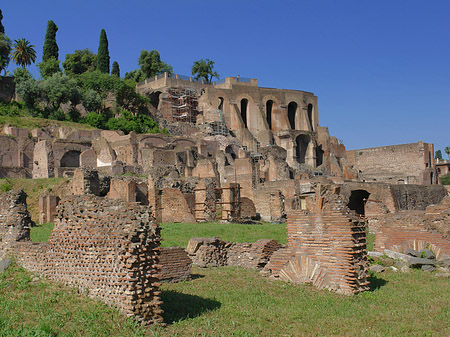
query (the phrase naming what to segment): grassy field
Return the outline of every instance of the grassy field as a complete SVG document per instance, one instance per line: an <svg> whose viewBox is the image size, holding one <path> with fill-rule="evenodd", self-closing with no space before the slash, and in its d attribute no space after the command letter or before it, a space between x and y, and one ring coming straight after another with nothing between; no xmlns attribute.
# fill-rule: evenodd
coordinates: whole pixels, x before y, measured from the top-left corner
<svg viewBox="0 0 450 337"><path fill-rule="evenodd" d="M266 223L259 225L239 224L231 223L227 224L215 223L200 223L196 224L180 223L165 223L161 225L162 231L161 230L163 241L161 245L165 247L174 246L186 247L190 238L195 237L210 237L217 236L226 241L239 242L254 242L260 239L274 239L283 244L287 243L287 235L286 224L274 224Z"/></svg>
<svg viewBox="0 0 450 337"><path fill-rule="evenodd" d="M33 220L38 224L39 218L39 195L45 191L50 190L62 182L66 178L53 178L31 179L5 178L0 179L0 192L2 193L7 191L11 189L23 189L27 194L27 208L30 213Z"/></svg>
<svg viewBox="0 0 450 337"><path fill-rule="evenodd" d="M319 291L311 286L290 284L262 277L255 271L237 268L193 269L195 280L171 284L162 284L164 317L167 327L151 327L147 330L121 315L116 310L63 286L43 280L33 280L33 276L15 265L0 275L0 336L227 336L450 336L450 279L436 278L433 273L426 273L418 271L407 274L388 272L376 277L371 276L372 290L350 298L325 291Z"/></svg>

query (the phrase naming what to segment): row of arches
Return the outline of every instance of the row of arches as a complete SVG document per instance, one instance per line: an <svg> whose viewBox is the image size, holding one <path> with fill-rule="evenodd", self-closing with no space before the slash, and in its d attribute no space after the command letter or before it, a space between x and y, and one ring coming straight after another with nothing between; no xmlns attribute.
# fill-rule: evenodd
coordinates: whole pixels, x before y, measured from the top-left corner
<svg viewBox="0 0 450 337"><path fill-rule="evenodd" d="M290 128L294 130L299 126L296 123L296 117L299 112L299 105L293 101L288 104L287 110L287 114ZM242 120L245 128L248 128L248 109L249 103L248 99L244 98L240 100L240 111ZM265 106L266 115L266 119L269 129L272 130L272 121L274 102L273 100L267 100ZM307 119L309 129L312 131L314 130L313 123L313 113L314 109L313 104L308 104L307 109ZM219 104L218 109L222 110L223 108L224 97L219 97Z"/></svg>

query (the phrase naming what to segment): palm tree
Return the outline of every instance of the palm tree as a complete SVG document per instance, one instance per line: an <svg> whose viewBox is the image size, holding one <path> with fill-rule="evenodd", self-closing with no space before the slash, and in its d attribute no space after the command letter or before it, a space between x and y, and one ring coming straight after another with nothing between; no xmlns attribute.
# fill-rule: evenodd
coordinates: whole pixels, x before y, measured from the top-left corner
<svg viewBox="0 0 450 337"><path fill-rule="evenodd" d="M15 40L13 46L13 50L11 54L12 60L14 62L19 66L21 66L24 68L32 63L34 63L36 59L36 55L35 46L30 44L30 42L24 38Z"/></svg>
<svg viewBox="0 0 450 337"><path fill-rule="evenodd" d="M444 148L444 151L448 156L450 160L450 147L448 146Z"/></svg>

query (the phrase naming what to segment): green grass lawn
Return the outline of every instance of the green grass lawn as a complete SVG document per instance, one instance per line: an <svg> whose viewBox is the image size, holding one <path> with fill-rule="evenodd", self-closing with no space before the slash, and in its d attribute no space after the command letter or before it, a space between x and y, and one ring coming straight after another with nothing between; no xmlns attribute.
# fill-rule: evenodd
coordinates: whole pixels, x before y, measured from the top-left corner
<svg viewBox="0 0 450 337"><path fill-rule="evenodd" d="M254 242L260 239L273 239L282 244L287 244L287 235L286 224L275 224L265 223L260 225L240 224L230 223L226 224L218 223L199 223L195 224L181 223L165 223L161 225L162 246L166 247L175 246L186 247L190 238L195 237L210 237L217 236L226 241L237 242Z"/></svg>
<svg viewBox="0 0 450 337"><path fill-rule="evenodd" d="M256 271L229 267L205 269L193 268L194 280L180 283L166 283L162 285L163 314L167 327L151 327L147 330L121 315L114 309L58 284L42 280L33 281L33 275L14 265L0 276L0 336L225 336L450 336L450 279L436 278L433 273L416 271L406 274L387 272L371 278L372 290L352 297L337 295L324 290L320 291L309 285L295 285L262 277Z"/></svg>
<svg viewBox="0 0 450 337"><path fill-rule="evenodd" d="M30 229L30 235L31 241L38 242L47 242L54 227L54 223L45 223L43 224L38 224Z"/></svg>

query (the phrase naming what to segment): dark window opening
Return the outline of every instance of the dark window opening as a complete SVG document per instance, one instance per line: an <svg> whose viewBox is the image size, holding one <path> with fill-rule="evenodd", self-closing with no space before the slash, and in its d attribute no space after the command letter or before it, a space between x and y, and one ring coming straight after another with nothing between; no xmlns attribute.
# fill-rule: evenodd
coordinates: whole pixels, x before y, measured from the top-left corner
<svg viewBox="0 0 450 337"><path fill-rule="evenodd" d="M66 152L63 156L60 161L60 167L80 167L80 152L78 151L73 150Z"/></svg>
<svg viewBox="0 0 450 337"><path fill-rule="evenodd" d="M316 166L318 166L322 165L323 161L323 157L324 151L322 149L322 145L316 147Z"/></svg>
<svg viewBox="0 0 450 337"><path fill-rule="evenodd" d="M314 105L310 104L308 106L308 121L310 125L311 131L314 131L313 124L312 116L313 114L313 106Z"/></svg>
<svg viewBox="0 0 450 337"><path fill-rule="evenodd" d="M266 103L266 117L268 125L270 130L272 129L272 112L273 102L272 100L268 100Z"/></svg>
<svg viewBox="0 0 450 337"><path fill-rule="evenodd" d="M365 190L352 190L350 196L348 205L349 209L354 210L357 214L362 215L366 214L365 213L365 203L368 198L369 198L370 194L370 193Z"/></svg>
<svg viewBox="0 0 450 337"><path fill-rule="evenodd" d="M148 95L149 96L151 105L156 109L158 108L161 92L157 91L158 92L153 92Z"/></svg>
<svg viewBox="0 0 450 337"><path fill-rule="evenodd" d="M223 97L219 97L219 101L218 110L222 111L223 109L224 99Z"/></svg>
<svg viewBox="0 0 450 337"><path fill-rule="evenodd" d="M291 128L291 129L295 129L295 119L297 108L297 103L293 102L290 102L288 106L288 117Z"/></svg>
<svg viewBox="0 0 450 337"><path fill-rule="evenodd" d="M308 146L310 140L309 136L305 135L301 135L297 137L296 142L296 154L297 160L300 164L304 164L306 161L306 154Z"/></svg>
<svg viewBox="0 0 450 337"><path fill-rule="evenodd" d="M434 175L432 171L430 174L430 184L433 184Z"/></svg>
<svg viewBox="0 0 450 337"><path fill-rule="evenodd" d="M247 114L248 100L246 99L242 99L241 102L241 115L245 128L247 128Z"/></svg>

